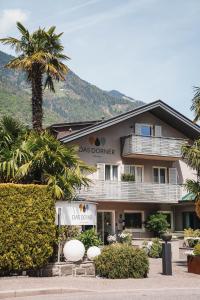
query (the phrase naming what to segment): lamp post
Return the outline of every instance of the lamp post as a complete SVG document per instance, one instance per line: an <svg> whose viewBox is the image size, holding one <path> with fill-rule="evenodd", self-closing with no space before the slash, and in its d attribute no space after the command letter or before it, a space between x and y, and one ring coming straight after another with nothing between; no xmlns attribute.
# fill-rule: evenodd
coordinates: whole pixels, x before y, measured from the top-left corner
<svg viewBox="0 0 200 300"><path fill-rule="evenodd" d="M61 209L59 206L58 211L58 230L59 234L58 245L58 263L60 263L61 250L60 235L61 220Z"/></svg>
<svg viewBox="0 0 200 300"><path fill-rule="evenodd" d="M171 240L172 236L172 235L168 233L165 233L161 236L164 243L162 243L162 263L163 275L172 275L172 256L171 247L171 243L167 243Z"/></svg>

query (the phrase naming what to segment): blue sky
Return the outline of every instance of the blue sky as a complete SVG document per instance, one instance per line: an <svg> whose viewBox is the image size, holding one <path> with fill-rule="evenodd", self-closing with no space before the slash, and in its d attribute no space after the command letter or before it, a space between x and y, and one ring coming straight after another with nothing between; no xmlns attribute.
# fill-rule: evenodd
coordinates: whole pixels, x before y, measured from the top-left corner
<svg viewBox="0 0 200 300"><path fill-rule="evenodd" d="M17 34L15 24L18 19L32 30L40 26L47 26L56 25L58 30L64 32L63 39L66 54L72 58L68 66L83 79L105 90L116 89L134 98L149 102L161 99L181 112L192 118L193 114L189 111L193 94L193 86L200 86L200 0L59 0L55 1L51 0L0 0L0 37ZM1 50L11 53L10 49L0 46Z"/></svg>

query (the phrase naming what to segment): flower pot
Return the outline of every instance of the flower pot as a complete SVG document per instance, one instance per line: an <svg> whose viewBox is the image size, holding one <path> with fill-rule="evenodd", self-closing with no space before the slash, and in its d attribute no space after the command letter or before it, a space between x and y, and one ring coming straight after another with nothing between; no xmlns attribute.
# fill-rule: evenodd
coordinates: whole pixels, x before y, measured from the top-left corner
<svg viewBox="0 0 200 300"><path fill-rule="evenodd" d="M190 273L199 274L200 276L200 255L196 256L192 255L188 255L187 258L188 272Z"/></svg>
<svg viewBox="0 0 200 300"><path fill-rule="evenodd" d="M170 233L163 233L161 236L162 240L166 242L170 241L172 238L172 234Z"/></svg>

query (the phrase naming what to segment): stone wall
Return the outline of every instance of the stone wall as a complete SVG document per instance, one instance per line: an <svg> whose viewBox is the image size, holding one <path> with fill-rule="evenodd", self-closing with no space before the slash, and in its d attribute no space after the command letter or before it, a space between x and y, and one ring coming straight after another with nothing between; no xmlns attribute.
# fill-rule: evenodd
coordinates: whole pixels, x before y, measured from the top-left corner
<svg viewBox="0 0 200 300"><path fill-rule="evenodd" d="M45 267L40 270L38 276L48 277L55 276L72 276L79 277L77 276L88 277L95 277L95 270L94 263L90 261L83 261L85 262L80 262L74 263L70 262L52 263L49 264Z"/></svg>

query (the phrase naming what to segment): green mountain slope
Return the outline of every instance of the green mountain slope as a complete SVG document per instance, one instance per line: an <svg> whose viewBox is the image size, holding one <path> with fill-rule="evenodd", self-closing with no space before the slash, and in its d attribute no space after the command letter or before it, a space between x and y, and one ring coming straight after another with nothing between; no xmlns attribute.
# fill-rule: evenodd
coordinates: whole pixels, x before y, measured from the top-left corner
<svg viewBox="0 0 200 300"><path fill-rule="evenodd" d="M44 121L45 125L62 122L77 121L91 120L104 118L108 118L121 113L132 109L135 107L143 104L143 102L132 99L116 91L106 92L87 82L81 79L71 71L70 71L66 77L66 81L62 82L56 83L56 94L48 92L50 91L45 91L44 96ZM22 72L18 72L5 69L4 65L13 57L3 52L0 51L0 116L6 114L12 115L18 118L27 124L31 124L31 92L30 88L26 82L25 76Z"/></svg>

